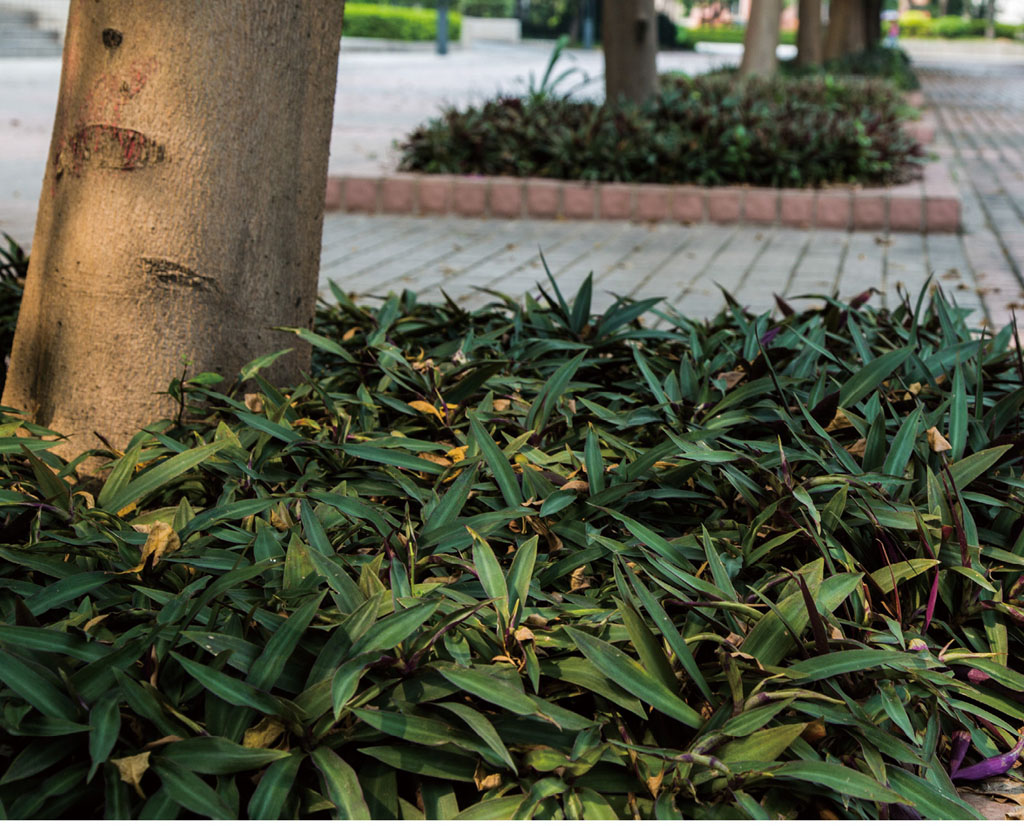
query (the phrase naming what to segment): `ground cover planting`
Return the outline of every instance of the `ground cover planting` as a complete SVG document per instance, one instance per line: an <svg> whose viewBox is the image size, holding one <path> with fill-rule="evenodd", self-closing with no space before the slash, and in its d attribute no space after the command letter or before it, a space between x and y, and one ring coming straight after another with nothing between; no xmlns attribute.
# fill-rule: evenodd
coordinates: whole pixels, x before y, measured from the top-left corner
<svg viewBox="0 0 1024 828"><path fill-rule="evenodd" d="M840 183L891 184L911 180L925 156L919 145L901 127L909 113L899 90L884 81L832 76L753 78L740 82L728 73L698 77L666 76L657 96L642 105L603 105L553 94L500 97L465 109L450 108L411 133L402 145L402 170L431 173L532 176L571 180L809 187Z"/></svg>
<svg viewBox="0 0 1024 828"><path fill-rule="evenodd" d="M820 310L751 315L733 303L713 321L695 321L656 300L621 300L601 315L592 314L590 280L570 302L552 284L522 304L504 296L480 312L393 295L374 308L356 307L341 290L300 338L314 345L314 370L296 389L273 388L259 376L274 355L254 360L236 379L197 374L170 384L178 415L139 433L100 485L84 482L52 453L52 435L5 410L0 442L0 808L6 818L348 817L353 818L667 818L974 817L959 793L1011 770L1020 751L1023 512L1020 495L1024 361L1012 330L974 332L941 293L889 298L894 310L822 297Z"/></svg>

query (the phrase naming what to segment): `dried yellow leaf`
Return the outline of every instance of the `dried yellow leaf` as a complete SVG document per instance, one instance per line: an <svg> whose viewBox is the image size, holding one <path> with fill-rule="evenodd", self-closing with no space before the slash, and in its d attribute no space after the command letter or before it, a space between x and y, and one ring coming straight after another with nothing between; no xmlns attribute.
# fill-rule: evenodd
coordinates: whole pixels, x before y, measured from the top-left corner
<svg viewBox="0 0 1024 828"><path fill-rule="evenodd" d="M478 791L487 791L499 787L502 780L501 775L497 773L488 773L479 765L474 773L474 781Z"/></svg>
<svg viewBox="0 0 1024 828"><path fill-rule="evenodd" d="M88 632L90 629L98 624L108 617L109 614L100 614L90 619L82 628L84 632Z"/></svg>
<svg viewBox="0 0 1024 828"><path fill-rule="evenodd" d="M458 446L446 452L446 456L451 459L453 463L457 463L465 459L468 448L467 446Z"/></svg>
<svg viewBox="0 0 1024 828"><path fill-rule="evenodd" d="M430 454L426 452L418 453L418 457L429 461L444 467L452 466L452 461L446 457Z"/></svg>
<svg viewBox="0 0 1024 828"><path fill-rule="evenodd" d="M271 510L269 520L272 527L279 530L287 530L292 524L286 505L281 501Z"/></svg>
<svg viewBox="0 0 1024 828"><path fill-rule="evenodd" d="M443 422L444 418L440 411L433 405L425 401L416 400L409 403L409 406L420 412L433 415Z"/></svg>
<svg viewBox="0 0 1024 828"><path fill-rule="evenodd" d="M571 491L579 493L584 493L589 492L589 485L586 481L576 480L571 480L560 487L560 490L565 491Z"/></svg>
<svg viewBox="0 0 1024 828"><path fill-rule="evenodd" d="M716 379L725 381L726 390L730 390L740 383L746 376L745 371L729 371L720 373L716 378Z"/></svg>
<svg viewBox="0 0 1024 828"><path fill-rule="evenodd" d="M261 395L257 393L246 393L244 396L244 405L252 412L258 414L264 412L264 405Z"/></svg>
<svg viewBox="0 0 1024 828"><path fill-rule="evenodd" d="M526 627L521 626L515 630L514 636L517 641L523 641L534 640L535 637L531 630Z"/></svg>
<svg viewBox="0 0 1024 828"><path fill-rule="evenodd" d="M591 585L590 580L583 575L586 565L584 565L573 571L571 575L570 586L570 592L585 589Z"/></svg>
<svg viewBox="0 0 1024 828"><path fill-rule="evenodd" d="M929 446L933 452L939 453L951 450L952 446L936 427L933 426L926 431Z"/></svg>
<svg viewBox="0 0 1024 828"><path fill-rule="evenodd" d="M830 432L850 427L851 424L846 414L841 411L837 411L837 412L830 422L826 427L826 431Z"/></svg>
<svg viewBox="0 0 1024 828"><path fill-rule="evenodd" d="M149 767L150 750L141 753L119 759L112 759L111 761L119 771L121 781L133 786L140 797L146 799L139 783L145 772Z"/></svg>
<svg viewBox="0 0 1024 828"><path fill-rule="evenodd" d="M246 730L243 739L243 746L247 748L254 748L259 749L268 748L277 741L286 728L276 719L267 717L262 719L257 725Z"/></svg>
<svg viewBox="0 0 1024 828"><path fill-rule="evenodd" d="M497 399L493 401L492 407L495 412L503 412L509 409L511 405L511 401L507 399Z"/></svg>
<svg viewBox="0 0 1024 828"><path fill-rule="evenodd" d="M866 438L860 438L853 444L847 447L847 451L854 456L863 459L866 449Z"/></svg>
<svg viewBox="0 0 1024 828"><path fill-rule="evenodd" d="M149 560L155 566L163 555L174 552L181 547L180 538L170 525L162 521L155 521L151 524L132 525L134 530L148 534L148 536L142 550L142 555L138 565L126 572L140 572Z"/></svg>

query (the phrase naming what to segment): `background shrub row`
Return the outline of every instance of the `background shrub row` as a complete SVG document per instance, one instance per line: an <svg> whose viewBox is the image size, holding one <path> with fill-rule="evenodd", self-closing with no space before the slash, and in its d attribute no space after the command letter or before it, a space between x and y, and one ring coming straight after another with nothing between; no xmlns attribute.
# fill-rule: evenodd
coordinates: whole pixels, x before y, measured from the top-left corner
<svg viewBox="0 0 1024 828"><path fill-rule="evenodd" d="M412 133L403 146L402 169L430 173L535 176L573 180L716 184L744 183L760 186L813 186L840 182L891 183L910 179L921 148L900 128L906 109L900 94L885 82L831 77L753 79L738 85L730 75L666 78L659 94L646 104L613 106L546 96L500 98L463 110L450 108Z"/></svg>
<svg viewBox="0 0 1024 828"><path fill-rule="evenodd" d="M351 37L366 37L413 41L433 40L437 36L437 13L433 9L396 7L368 2L366 3L347 3L345 9L344 35ZM449 37L453 40L458 40L461 32L461 14L452 11L449 15Z"/></svg>

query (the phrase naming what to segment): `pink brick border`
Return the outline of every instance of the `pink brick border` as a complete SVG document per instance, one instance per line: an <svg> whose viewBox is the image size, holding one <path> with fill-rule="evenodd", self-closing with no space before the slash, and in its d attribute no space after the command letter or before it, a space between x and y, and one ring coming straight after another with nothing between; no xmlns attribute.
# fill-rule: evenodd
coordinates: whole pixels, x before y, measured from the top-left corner
<svg viewBox="0 0 1024 828"><path fill-rule="evenodd" d="M587 183L554 180L396 174L389 177L351 176L329 179L325 202L325 209L351 212L507 218L531 217L582 220L604 219L655 222L778 225L789 227L924 232L957 232L960 226L961 200L944 164L931 163L925 169L924 180L889 188L834 187L816 190L733 187L704 188L690 185Z"/></svg>

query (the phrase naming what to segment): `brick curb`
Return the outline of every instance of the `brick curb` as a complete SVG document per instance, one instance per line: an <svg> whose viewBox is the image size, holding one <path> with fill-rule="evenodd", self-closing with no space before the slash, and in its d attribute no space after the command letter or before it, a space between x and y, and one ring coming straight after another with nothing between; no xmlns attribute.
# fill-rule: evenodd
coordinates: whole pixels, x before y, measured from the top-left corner
<svg viewBox="0 0 1024 828"><path fill-rule="evenodd" d="M587 183L538 178L516 178L406 174L331 177L328 182L325 209L368 214L453 215L467 217L620 220L658 222L778 225L787 227L918 232L956 232L960 229L961 201L944 163L927 164L922 180L890 188L833 187L819 190L766 188L738 186L708 188L689 185Z"/></svg>
<svg viewBox="0 0 1024 828"><path fill-rule="evenodd" d="M595 183L538 178L433 175L396 173L382 176L353 175L329 178L325 208L347 212L476 217L657 222L780 225L785 227L947 233L960 231L961 199L944 162L927 164L922 180L889 188L834 187L817 190L732 186L708 188L690 185ZM921 144L933 143L937 131L935 117L925 111L920 120L904 123L904 129ZM919 109L927 104L922 92L907 93L907 103Z"/></svg>

